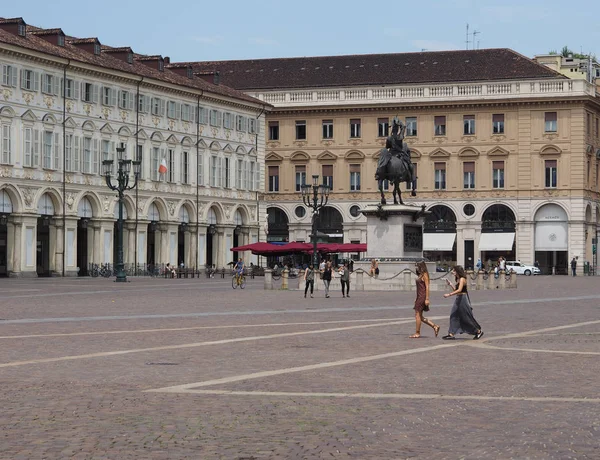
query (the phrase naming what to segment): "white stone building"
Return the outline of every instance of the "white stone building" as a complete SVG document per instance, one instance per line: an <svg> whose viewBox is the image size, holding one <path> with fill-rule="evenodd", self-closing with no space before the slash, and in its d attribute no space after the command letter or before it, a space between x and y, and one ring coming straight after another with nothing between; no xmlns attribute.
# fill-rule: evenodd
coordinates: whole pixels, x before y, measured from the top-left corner
<svg viewBox="0 0 600 460"><path fill-rule="evenodd" d="M101 45L97 39L78 39L66 36L60 29L40 29L28 26L20 19L0 19L0 244L0 276L85 275L90 265L115 262L117 201L116 194L107 188L102 172L102 160L115 158L116 147L124 147L128 159L142 158L142 173L138 189L125 193L124 256L127 265L169 263L204 269L206 263L223 267L234 258L229 248L257 241L264 225L265 208L258 202L258 192L264 189L264 119L270 106L235 90L198 77L186 66L170 66L168 57L136 55L130 48L114 48ZM164 158L168 173L159 176L158 168Z"/></svg>

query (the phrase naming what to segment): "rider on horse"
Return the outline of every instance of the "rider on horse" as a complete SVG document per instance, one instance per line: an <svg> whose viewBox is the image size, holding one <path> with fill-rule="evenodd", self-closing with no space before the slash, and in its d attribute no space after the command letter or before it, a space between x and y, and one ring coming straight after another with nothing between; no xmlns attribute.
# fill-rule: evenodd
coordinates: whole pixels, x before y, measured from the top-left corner
<svg viewBox="0 0 600 460"><path fill-rule="evenodd" d="M385 175L385 169L391 158L395 156L401 159L410 175L410 183L413 184L415 179L414 174L414 168L411 159L410 149L403 140L406 127L399 118L395 117L393 120L392 134L386 139L386 149L382 149L378 163L375 178L379 180L391 179Z"/></svg>

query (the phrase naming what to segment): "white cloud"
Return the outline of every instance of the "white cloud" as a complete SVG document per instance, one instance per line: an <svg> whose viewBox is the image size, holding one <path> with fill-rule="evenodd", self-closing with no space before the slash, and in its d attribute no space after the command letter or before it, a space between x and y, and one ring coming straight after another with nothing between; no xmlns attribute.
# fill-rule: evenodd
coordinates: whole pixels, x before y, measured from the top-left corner
<svg viewBox="0 0 600 460"><path fill-rule="evenodd" d="M266 46L271 46L278 45L278 41L262 37L254 37L256 38L251 38L249 39L249 43L257 45Z"/></svg>
<svg viewBox="0 0 600 460"><path fill-rule="evenodd" d="M450 42L446 42L433 40L412 40L411 43L413 47L419 50L424 49L428 51L432 51L455 50L460 49L460 47L454 43Z"/></svg>
<svg viewBox="0 0 600 460"><path fill-rule="evenodd" d="M215 44L220 42L223 41L223 36L216 35L218 36L208 36L192 37L193 40L200 43L207 44Z"/></svg>

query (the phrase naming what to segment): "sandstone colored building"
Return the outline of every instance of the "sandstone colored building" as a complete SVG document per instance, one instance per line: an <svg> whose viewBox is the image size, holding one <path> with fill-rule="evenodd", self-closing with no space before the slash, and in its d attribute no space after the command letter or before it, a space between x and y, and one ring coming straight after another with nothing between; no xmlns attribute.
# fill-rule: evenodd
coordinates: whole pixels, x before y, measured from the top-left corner
<svg viewBox="0 0 600 460"><path fill-rule="evenodd" d="M128 267L170 263L203 269L206 264L223 267L232 260L231 246L257 241L266 216L258 200L258 191L264 189L264 114L269 105L231 88L203 80L186 67L170 67L169 58L135 54L129 47L107 47L95 38L76 38L65 35L61 29L43 29L28 26L21 18L0 20L0 276L85 275L91 264L114 263L117 205L116 194L108 189L100 167L103 159L114 159L116 147L124 147L128 159L142 158L142 176L137 192L127 192L124 223L125 261ZM164 159L168 172L161 176L157 170Z"/></svg>
<svg viewBox="0 0 600 460"><path fill-rule="evenodd" d="M407 137L418 176L418 197L412 200L405 191L405 200L426 206L432 213L425 226L424 251L431 260L473 266L479 257L484 261L500 256L529 263L539 262L544 273L566 273L570 258L579 257L578 270L583 270L583 261L595 261L593 248L600 223L599 194L600 100L593 85L584 80L572 80L509 49L316 57L191 63L196 73L219 75L222 82L276 107L267 116L266 160L264 197L269 211L269 238L273 240L309 241L311 216L300 200L300 186L314 175L333 187L329 207L320 215L320 229L336 241L365 242L365 220L357 210L380 199L374 178L376 162L392 118L398 116L407 124Z"/></svg>

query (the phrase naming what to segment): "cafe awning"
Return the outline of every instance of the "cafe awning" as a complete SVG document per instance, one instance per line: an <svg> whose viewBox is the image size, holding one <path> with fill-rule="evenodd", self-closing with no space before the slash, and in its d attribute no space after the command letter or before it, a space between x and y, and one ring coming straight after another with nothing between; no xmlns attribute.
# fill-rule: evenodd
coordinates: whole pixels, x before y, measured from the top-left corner
<svg viewBox="0 0 600 460"><path fill-rule="evenodd" d="M480 237L479 244L479 251L508 251L512 250L515 237L515 233L495 232L497 233L482 233Z"/></svg>
<svg viewBox="0 0 600 460"><path fill-rule="evenodd" d="M456 233L423 233L423 251L452 251L456 237Z"/></svg>

